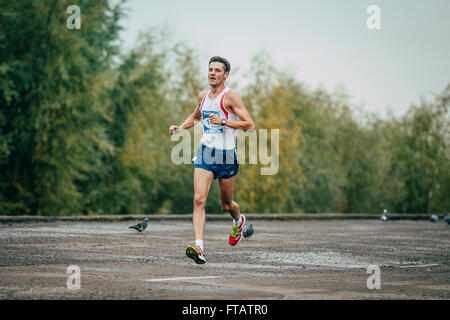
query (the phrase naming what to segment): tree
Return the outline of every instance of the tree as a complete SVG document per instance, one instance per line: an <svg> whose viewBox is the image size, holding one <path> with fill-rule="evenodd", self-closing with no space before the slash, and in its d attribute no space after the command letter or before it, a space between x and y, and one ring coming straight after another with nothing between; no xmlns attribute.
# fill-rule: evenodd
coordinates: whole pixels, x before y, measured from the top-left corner
<svg viewBox="0 0 450 320"><path fill-rule="evenodd" d="M3 154L2 171L6 173L2 178L1 212L10 214L23 213L53 215L79 213L83 203L83 195L77 186L88 177L98 173L102 155L110 149L99 120L106 116L96 97L101 87L100 77L108 68L118 49L115 41L119 30L120 4L110 9L107 1L80 1L79 5L82 9L82 21L90 21L82 24L82 30L67 30L64 3L57 1L25 1L5 3L1 10L0 34L2 49L0 55L2 77L0 98L1 102Z"/></svg>

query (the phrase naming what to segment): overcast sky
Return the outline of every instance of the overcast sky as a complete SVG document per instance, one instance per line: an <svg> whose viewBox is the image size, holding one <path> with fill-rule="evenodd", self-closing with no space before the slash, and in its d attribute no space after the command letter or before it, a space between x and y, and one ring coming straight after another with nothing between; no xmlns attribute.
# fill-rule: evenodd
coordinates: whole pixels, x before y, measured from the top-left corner
<svg viewBox="0 0 450 320"><path fill-rule="evenodd" d="M433 94L441 92L450 81L450 0L291 0L266 1L262 0L240 0L217 1L195 0L128 0L126 6L128 16L121 22L125 29L121 34L125 49L132 47L139 32L154 27L168 26L179 40L184 40L200 54L201 62L205 62L205 78L208 59L214 55L224 56L231 62L232 68L239 67L240 73L249 68L250 57L263 49L269 52L275 65L279 68L287 71L313 88L320 85L331 91L339 84L344 84L354 105L362 105L365 111L377 113L385 118L389 108L398 116L402 115L412 103L418 103L421 96L432 98ZM369 5L378 5L381 11L381 30L369 30L365 24L369 15L365 12Z"/></svg>

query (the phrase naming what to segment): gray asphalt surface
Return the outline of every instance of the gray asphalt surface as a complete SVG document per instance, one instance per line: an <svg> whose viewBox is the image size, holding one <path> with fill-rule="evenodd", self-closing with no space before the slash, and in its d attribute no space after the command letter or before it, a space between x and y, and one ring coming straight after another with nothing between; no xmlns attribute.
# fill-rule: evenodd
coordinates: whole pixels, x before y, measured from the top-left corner
<svg viewBox="0 0 450 320"><path fill-rule="evenodd" d="M450 227L441 220L436 223L425 221L390 221L384 224L377 220L270 221L252 221L247 221L255 226L255 234L248 240L243 240L235 247L228 246L228 234L231 230L231 222L206 221L205 252L207 264L197 265L185 256L185 246L193 240L192 224L188 221L151 221L147 230L140 234L127 227L140 221L106 222L62 222L0 223L0 299L232 299L450 299ZM66 269L70 264L80 267L81 286L79 290L68 289L66 284L69 276ZM380 269L381 289L367 289L367 267L377 265Z"/></svg>

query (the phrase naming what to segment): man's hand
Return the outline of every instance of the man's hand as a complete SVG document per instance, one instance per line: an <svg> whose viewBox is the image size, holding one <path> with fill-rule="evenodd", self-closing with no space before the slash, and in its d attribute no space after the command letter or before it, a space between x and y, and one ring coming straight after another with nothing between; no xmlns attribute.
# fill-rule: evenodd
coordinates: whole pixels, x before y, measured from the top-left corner
<svg viewBox="0 0 450 320"><path fill-rule="evenodd" d="M221 125L222 124L221 121L222 123L222 118L220 118L217 114L211 113L209 113L210 122L217 125Z"/></svg>
<svg viewBox="0 0 450 320"><path fill-rule="evenodd" d="M175 131L180 129L180 127L176 125L171 125L169 128L169 134L172 135Z"/></svg>

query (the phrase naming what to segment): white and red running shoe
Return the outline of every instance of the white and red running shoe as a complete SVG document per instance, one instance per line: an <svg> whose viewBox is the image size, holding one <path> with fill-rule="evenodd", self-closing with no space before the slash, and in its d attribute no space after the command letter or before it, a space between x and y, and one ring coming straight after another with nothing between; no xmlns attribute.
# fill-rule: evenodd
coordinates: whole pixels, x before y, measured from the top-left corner
<svg viewBox="0 0 450 320"><path fill-rule="evenodd" d="M243 228L246 221L246 220L245 216L241 214L242 219L240 224L238 226L234 225L234 221L232 227L233 229L229 237L229 243L232 247L233 246L237 245L242 238L243 234Z"/></svg>
<svg viewBox="0 0 450 320"><path fill-rule="evenodd" d="M186 249L186 255L190 258L194 260L197 264L202 264L206 263L206 259L204 258L204 254L202 250L199 245L193 245L189 244Z"/></svg>

